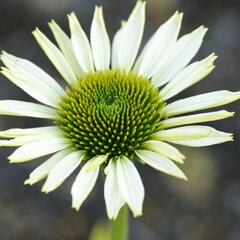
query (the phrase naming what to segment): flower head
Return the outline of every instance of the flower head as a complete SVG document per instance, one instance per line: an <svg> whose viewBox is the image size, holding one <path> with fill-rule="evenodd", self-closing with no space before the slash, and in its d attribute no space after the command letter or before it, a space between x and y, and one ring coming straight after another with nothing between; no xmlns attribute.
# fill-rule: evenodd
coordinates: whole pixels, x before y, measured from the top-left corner
<svg viewBox="0 0 240 240"><path fill-rule="evenodd" d="M143 33L145 18L145 2L138 1L128 20L122 23L111 44L105 27L102 8L96 7L91 27L90 43L74 12L68 16L71 35L70 39L54 20L49 25L56 40L57 46L50 41L39 29L33 30L33 35L49 59L66 81L65 90L48 74L31 62L3 52L0 58L3 62L2 73L11 81L40 103L6 100L0 100L0 114L50 119L52 123L51 126L24 129L14 128L0 132L2 146L19 146L9 157L10 162L16 163L28 161L52 154L54 154L33 171L25 183L31 185L45 178L47 179L41 190L47 193L56 189L75 169L81 169L72 187L72 206L78 210L95 185L100 169L104 170L106 176L104 190L108 218L115 219L123 205L127 204L135 216L141 215L144 196L144 188L134 162L145 163L162 172L183 179L188 179L176 164L183 163L184 157L173 144L196 147L212 145L232 140L232 134L219 131L211 127L196 124L232 117L233 113L223 110L204 113L192 113L224 105L240 98L240 92L216 91L182 99L171 102L170 99L202 79L214 69L215 54L211 54L207 57L188 65L199 49L207 29L202 26L190 33L178 38L183 13L177 12L155 32L138 56Z"/></svg>

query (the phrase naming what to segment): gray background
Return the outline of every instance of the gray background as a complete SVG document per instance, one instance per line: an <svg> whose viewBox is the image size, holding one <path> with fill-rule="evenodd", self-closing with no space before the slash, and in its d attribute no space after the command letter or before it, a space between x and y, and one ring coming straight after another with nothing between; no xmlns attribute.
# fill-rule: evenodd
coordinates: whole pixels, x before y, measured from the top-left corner
<svg viewBox="0 0 240 240"><path fill-rule="evenodd" d="M187 156L186 164L182 167L190 179L187 183L164 175L147 167L139 167L146 190L143 218L131 219L131 240L155 240L159 239L170 240L240 240L240 168L239 157L240 149L239 134L240 128L239 113L240 102L228 105L227 109L239 112L232 118L212 124L216 128L235 133L235 141L222 145L198 149L182 148L182 152ZM103 184L100 178L94 191L84 205L79 214L70 208L71 204L70 190L73 176L56 191L47 195L40 193L41 183L31 187L22 185L31 170L41 162L40 160L18 165L9 165L6 158L12 150L5 148L1 148L0 163L0 240L24 240L33 239L37 240L88 239L90 231L96 222L106 222L105 206L103 199ZM181 94L187 96L214 90L226 89L235 91L240 89L239 69L240 65L240 0L147 0L147 19L144 38L144 43L158 26L177 10L185 12L181 34L189 32L203 24L210 28L203 45L196 58L202 58L214 51L219 57L217 61L217 67L213 73L200 83ZM88 34L95 4L104 6L106 24L111 38L119 26L120 19L126 19L136 1L118 0L93 1L87 0L0 0L0 48L21 57L27 58L35 62L59 81L62 81L60 77L36 43L31 35L31 31L37 26L52 38L46 22L53 18L68 31L66 14L74 10L80 18L82 24ZM1 75L0 80L0 99L11 99L32 100ZM0 129L5 129L13 127L27 127L43 125L47 123L36 119L0 117Z"/></svg>

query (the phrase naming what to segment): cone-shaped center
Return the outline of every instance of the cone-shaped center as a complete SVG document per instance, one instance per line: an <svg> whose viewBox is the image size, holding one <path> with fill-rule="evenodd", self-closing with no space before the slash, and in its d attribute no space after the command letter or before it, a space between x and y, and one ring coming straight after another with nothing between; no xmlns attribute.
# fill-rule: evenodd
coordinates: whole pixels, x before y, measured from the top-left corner
<svg viewBox="0 0 240 240"><path fill-rule="evenodd" d="M101 154L107 154L111 157L117 157L121 155L130 156L141 143L149 139L150 135L159 130L159 123L162 118L161 111L164 104L159 95L158 90L154 87L149 79L137 75L133 73L127 73L117 70L107 70L90 73L78 80L76 84L67 89L67 97L63 98L59 106L57 124L64 132L66 136L72 143L75 149L82 150L90 157Z"/></svg>

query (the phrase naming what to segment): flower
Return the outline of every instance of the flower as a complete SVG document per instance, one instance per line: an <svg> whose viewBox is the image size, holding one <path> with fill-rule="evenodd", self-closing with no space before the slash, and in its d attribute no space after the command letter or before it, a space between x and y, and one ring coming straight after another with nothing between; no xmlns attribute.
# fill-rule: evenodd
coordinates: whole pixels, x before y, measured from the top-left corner
<svg viewBox="0 0 240 240"><path fill-rule="evenodd" d="M193 114L191 113L227 104L240 98L240 92L216 91L174 101L170 103L169 99L201 80L213 70L216 57L214 53L203 59L188 65L200 47L207 29L202 26L190 33L178 38L183 13L176 12L167 22L160 26L137 57L143 34L145 19L145 2L138 1L128 20L123 22L121 27L114 36L112 47L105 27L102 8L96 7L92 23L89 41L74 12L68 16L71 34L71 39L67 36L54 20L49 25L57 43L58 47L49 40L38 28L33 31L33 35L49 59L68 84L65 90L49 75L30 61L16 57L5 52L1 54L1 59L6 67L2 67L2 73L12 82L40 103L9 100L0 100L0 114L50 119L51 126L24 129L14 128L0 132L2 146L15 146L19 147L8 157L11 163L24 162L52 154L54 154L32 172L25 183L31 185L45 178L47 179L41 190L48 193L56 189L77 168L81 168L72 187L72 207L78 210L93 188L101 168L106 175L104 190L107 212L109 219L116 219L122 206L127 204L135 216L141 215L144 196L144 187L134 162L145 163L158 170L181 179L187 179L176 163L183 163L184 157L173 144L196 147L212 145L232 140L232 134L219 131L211 127L195 124L218 120L233 116L232 112L221 110L212 112Z"/></svg>

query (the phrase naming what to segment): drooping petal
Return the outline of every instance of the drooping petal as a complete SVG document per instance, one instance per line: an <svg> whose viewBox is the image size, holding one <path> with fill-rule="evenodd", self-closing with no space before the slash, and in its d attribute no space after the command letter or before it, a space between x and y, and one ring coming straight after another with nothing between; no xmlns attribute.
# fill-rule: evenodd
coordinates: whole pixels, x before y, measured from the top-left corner
<svg viewBox="0 0 240 240"><path fill-rule="evenodd" d="M75 73L76 77L80 77L83 75L83 71L78 63L74 53L73 50L70 38L67 35L53 19L50 23L49 21L49 26L51 30L60 49L64 55L66 59Z"/></svg>
<svg viewBox="0 0 240 240"><path fill-rule="evenodd" d="M156 133L151 136L153 140L168 141L178 141L191 140L203 138L203 137L207 137L210 133L212 129L211 127L205 126L201 126L193 125L191 126L187 126L170 129L166 130L162 130Z"/></svg>
<svg viewBox="0 0 240 240"><path fill-rule="evenodd" d="M92 55L90 44L88 39L79 22L75 14L71 13L72 14L68 15L69 23L71 34L71 40L74 53L77 59L79 64L85 73L86 73L90 72L94 70Z"/></svg>
<svg viewBox="0 0 240 240"><path fill-rule="evenodd" d="M156 140L165 141L177 144L189 146L207 146L211 145L225 142L230 141L232 141L232 134L227 133L219 131L213 128L208 126L193 125L191 126L187 126L170 129L166 130L162 130L153 135L152 134L152 139Z"/></svg>
<svg viewBox="0 0 240 240"><path fill-rule="evenodd" d="M92 190L96 182L99 172L99 167L98 167L94 170L89 172L87 170L92 163L91 160L87 162L80 171L76 179L73 184L71 192L72 196L72 207L76 209L77 210L79 210L81 206L84 201L88 196Z"/></svg>
<svg viewBox="0 0 240 240"><path fill-rule="evenodd" d="M57 107L61 97L60 95L56 95L54 91L47 85L40 82L33 82L31 78L31 81L24 75L19 74L15 72L13 72L3 67L1 73L6 77L12 82L19 87L24 91L35 99L42 103L53 107Z"/></svg>
<svg viewBox="0 0 240 240"><path fill-rule="evenodd" d="M50 88L52 92L55 92L51 95L64 96L65 96L65 92L60 86L53 78L40 68L33 63L25 59L19 58L3 51L2 56L1 54L1 59L7 68L16 74L18 74L25 77L25 82L27 82L31 87L33 84L39 84L47 88ZM19 87L21 87L19 82Z"/></svg>
<svg viewBox="0 0 240 240"><path fill-rule="evenodd" d="M162 64L157 65L152 78L153 83L157 86L161 86L168 82L170 80L188 64L197 52L199 49L202 43L202 41L207 31L207 29L202 26L197 29L192 32L192 33L185 35L178 40L175 45L168 53L164 55L164 59L162 59Z"/></svg>
<svg viewBox="0 0 240 240"><path fill-rule="evenodd" d="M104 186L104 194L106 206L107 214L109 218L115 220L117 217L120 210L123 206L125 202L121 194L120 190L118 186L117 175L116 163L112 160L111 159L107 167L106 174L107 175L106 178Z"/></svg>
<svg viewBox="0 0 240 240"><path fill-rule="evenodd" d="M35 38L49 59L63 77L69 84L75 83L76 81L76 77L71 67L67 61L64 56L61 52L45 35L37 28L33 32L33 34Z"/></svg>
<svg viewBox="0 0 240 240"><path fill-rule="evenodd" d="M28 184L32 185L40 181L46 177L53 168L58 163L65 157L71 153L72 149L68 149L60 151L52 156L47 160L39 166L30 174L28 179L26 180L24 184Z"/></svg>
<svg viewBox="0 0 240 240"><path fill-rule="evenodd" d="M121 192L122 196L132 211L134 216L136 217L142 215L142 208L144 197L144 187L140 176L137 170L134 165L127 157L123 156L121 156L117 161L117 179L119 188Z"/></svg>
<svg viewBox="0 0 240 240"><path fill-rule="evenodd" d="M62 159L53 167L49 173L46 181L44 185L43 184L42 192L48 193L54 190L60 186L64 181L80 164L84 156L84 154L79 151L74 151L72 152L71 152Z"/></svg>
<svg viewBox="0 0 240 240"><path fill-rule="evenodd" d="M161 122L161 125L164 129L178 126L191 124L207 122L219 120L234 116L234 112L229 112L224 110L220 110L220 111L211 112L207 113L194 114L192 115L179 117L171 118L165 120Z"/></svg>
<svg viewBox="0 0 240 240"><path fill-rule="evenodd" d="M0 131L0 137L8 138L12 138L20 136L33 135L46 134L53 133L60 134L61 132L61 131L58 127L54 126L48 126L46 127L27 128L24 129L20 128L15 128L2 131Z"/></svg>
<svg viewBox="0 0 240 240"><path fill-rule="evenodd" d="M156 169L172 176L186 180L187 180L187 178L183 172L177 167L177 165L167 158L155 152L150 151L146 150L137 150L136 153L139 158L146 163L152 167Z"/></svg>
<svg viewBox="0 0 240 240"><path fill-rule="evenodd" d="M180 29L182 18L182 13L180 13L180 15L177 11L169 20L158 28L158 29L147 43L142 52L139 58L138 58L134 67L134 71L141 75L148 77L152 77L153 71L156 66L160 63L163 55L166 51L168 49L172 47L176 40Z"/></svg>
<svg viewBox="0 0 240 240"><path fill-rule="evenodd" d="M145 21L145 2L138 1L134 9L123 28L121 34L119 34L118 39L118 44L114 47L118 47L117 49L113 49L114 53L115 51L115 56L117 59L116 63L118 63L118 68L123 69L127 71L130 71L132 67L138 52L141 42L143 34Z"/></svg>
<svg viewBox="0 0 240 240"><path fill-rule="evenodd" d="M231 133L222 132L217 130L213 128L211 128L211 130L208 136L190 140L170 140L171 143L187 146L194 147L198 147L209 146L226 142L231 141L233 141L233 137Z"/></svg>
<svg viewBox="0 0 240 240"><path fill-rule="evenodd" d="M240 97L240 92L231 92L226 90L222 90L220 91L216 91L208 93L197 95L195 96L182 99L176 101L167 105L166 106L163 110L167 116L173 116L190 112L192 112L206 109L220 106L233 102L239 99Z"/></svg>
<svg viewBox="0 0 240 240"><path fill-rule="evenodd" d="M13 139L7 140L0 140L0 146L21 146L29 143L46 139L55 138L59 138L63 137L63 134L61 133L45 133L43 134L29 135L19 136Z"/></svg>
<svg viewBox="0 0 240 240"><path fill-rule="evenodd" d="M154 140L150 140L145 142L144 141L143 148L151 151L156 152L165 157L177 162L182 163L185 158L186 157L182 154L180 152L178 149L167 143L159 141Z"/></svg>
<svg viewBox="0 0 240 240"><path fill-rule="evenodd" d="M39 104L29 102L13 100L0 100L0 115L6 115L19 116L32 117L41 118L52 119L56 119L58 116L55 110L55 109Z"/></svg>
<svg viewBox="0 0 240 240"><path fill-rule="evenodd" d="M216 58L215 54L211 54L210 56L200 61L195 62L188 66L175 76L161 91L161 97L165 100L167 100L172 97L176 95L182 91L196 83L202 79L206 76L213 70L215 66L214 67L213 63Z"/></svg>
<svg viewBox="0 0 240 240"><path fill-rule="evenodd" d="M51 139L46 139L29 143L18 148L8 157L11 163L15 163L28 161L39 157L51 154L69 147L70 143L68 139L62 138L49 138Z"/></svg>
<svg viewBox="0 0 240 240"><path fill-rule="evenodd" d="M96 70L104 70L109 68L110 62L110 42L106 29L103 16L103 12L102 7L96 7L95 10L94 16L91 27L91 43L93 58Z"/></svg>

